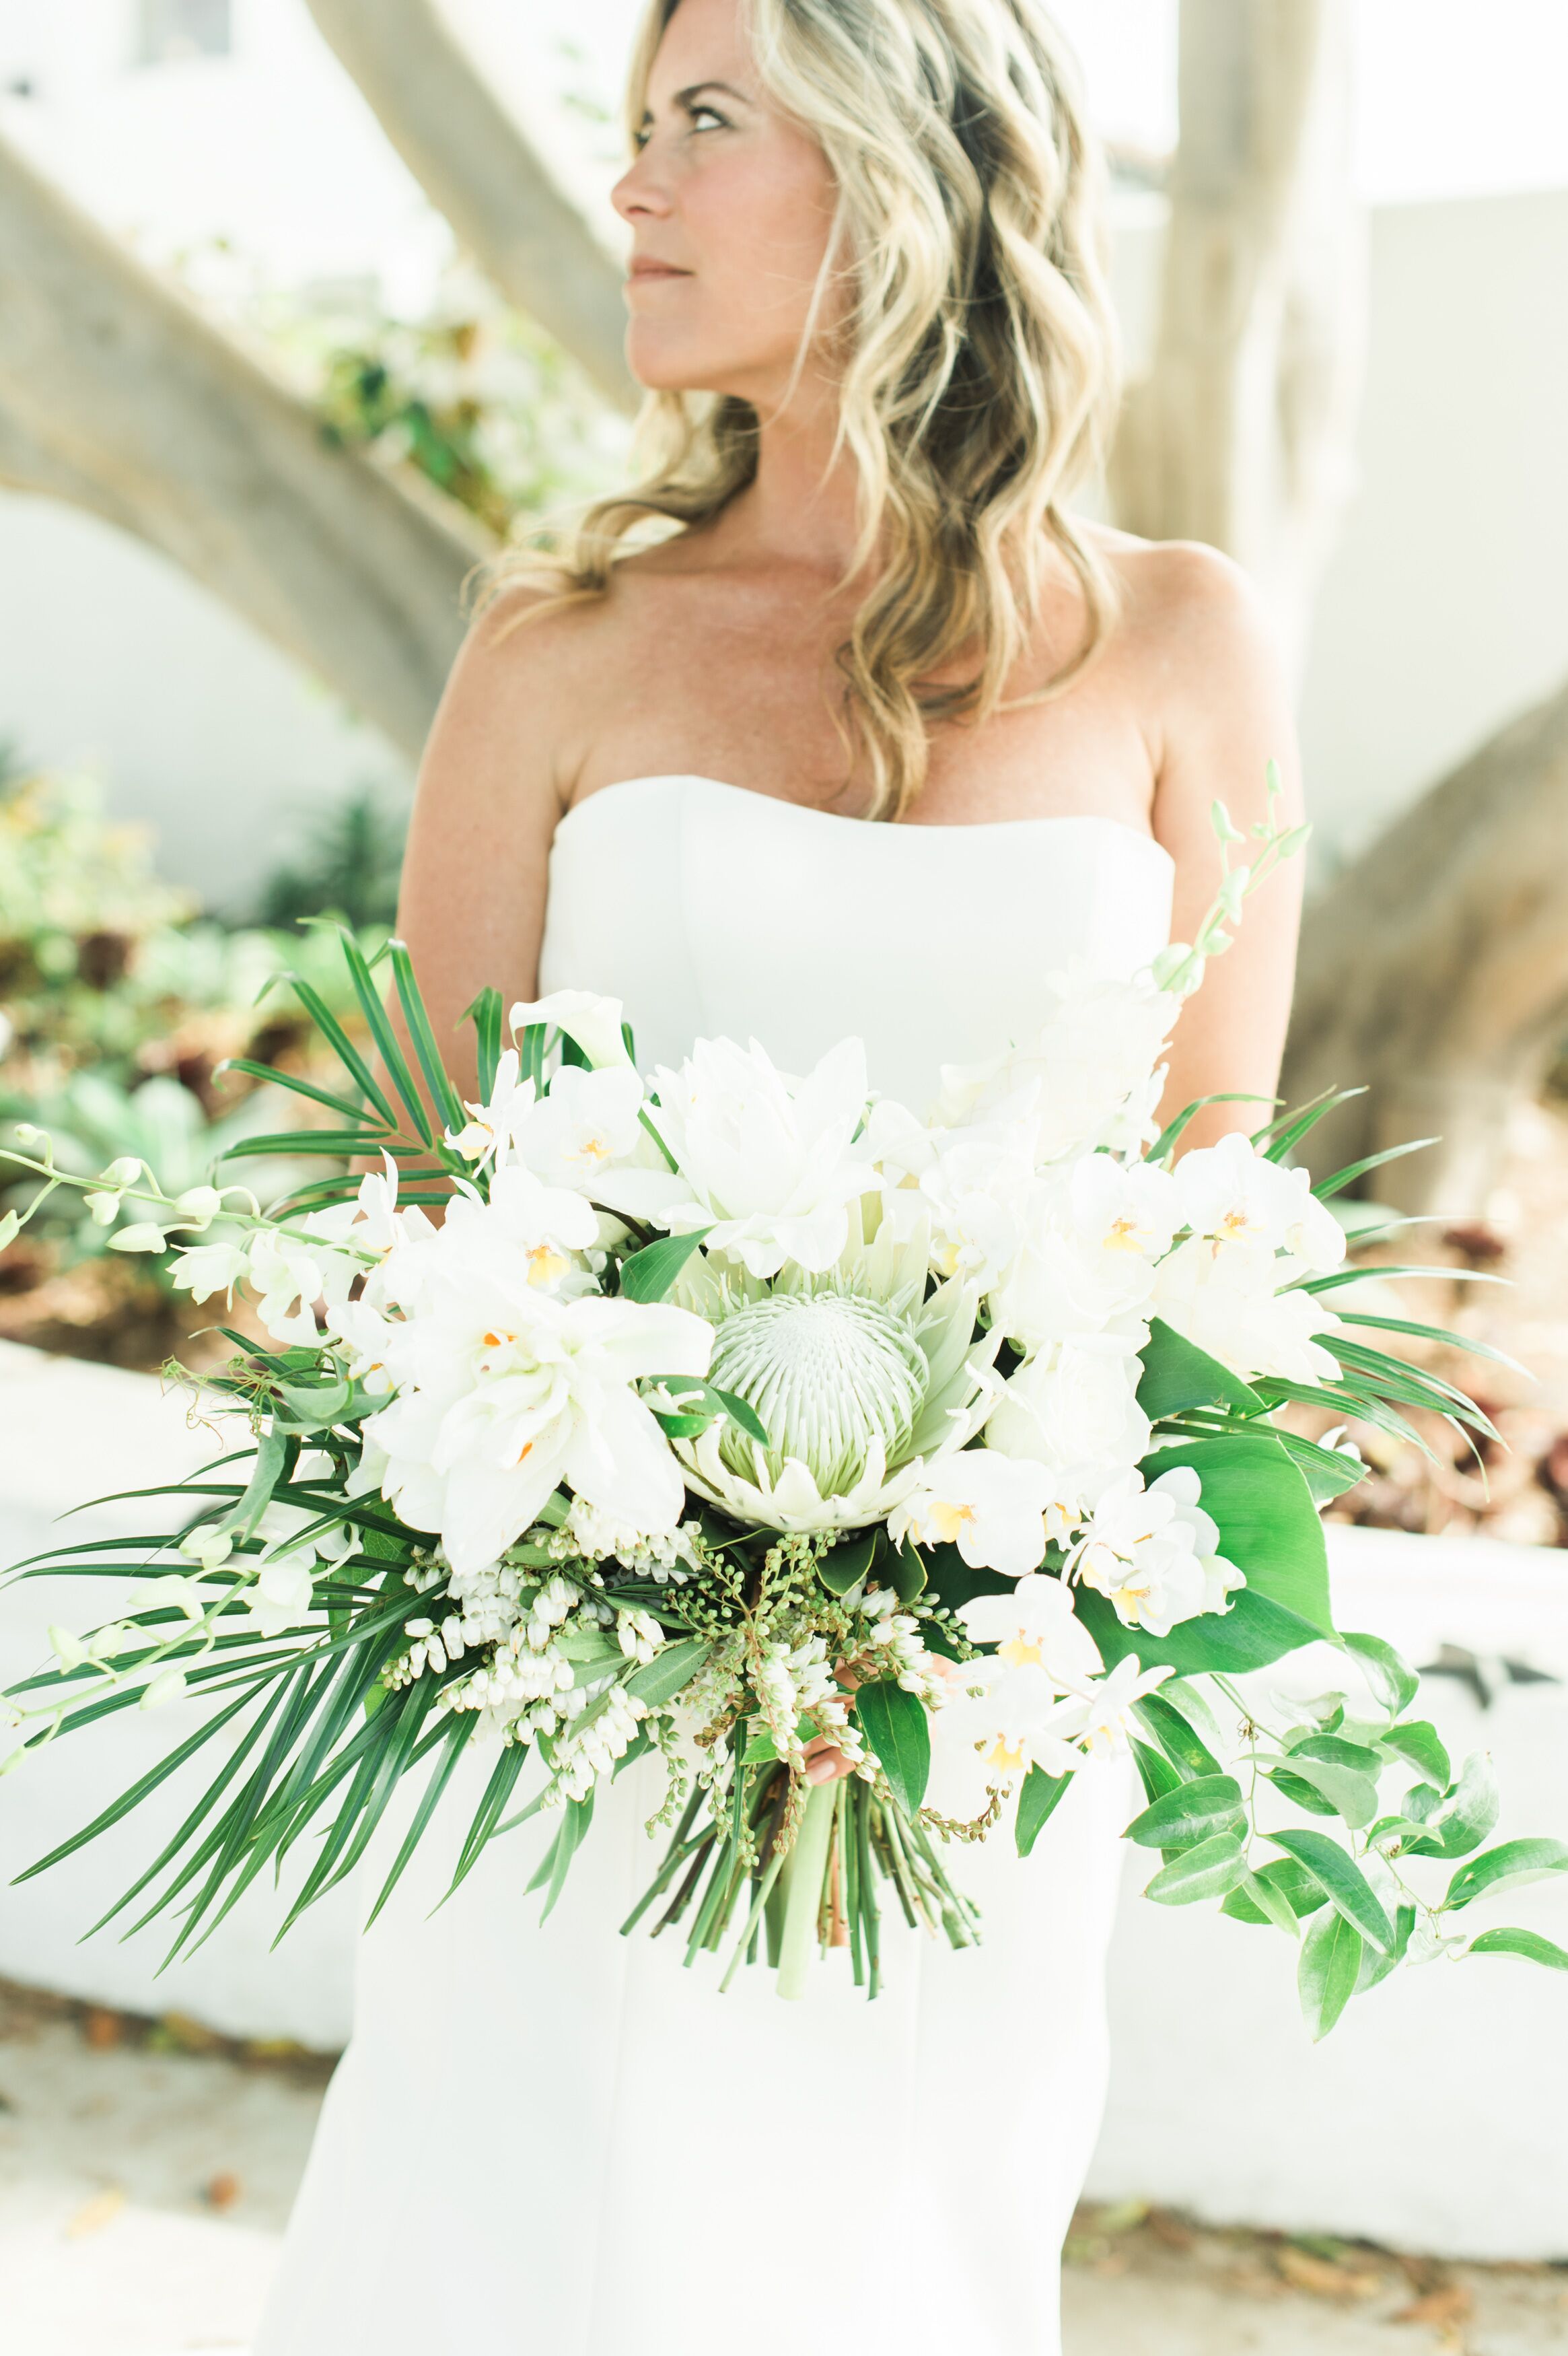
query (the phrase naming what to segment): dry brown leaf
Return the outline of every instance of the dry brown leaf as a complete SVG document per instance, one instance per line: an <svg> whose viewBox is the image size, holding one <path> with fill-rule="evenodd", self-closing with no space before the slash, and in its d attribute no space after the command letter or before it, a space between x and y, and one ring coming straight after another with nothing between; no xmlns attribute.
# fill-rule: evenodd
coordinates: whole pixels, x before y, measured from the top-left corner
<svg viewBox="0 0 1568 2356"><path fill-rule="evenodd" d="M1377 2297L1384 2286L1381 2274L1350 2267L1286 2244L1275 2252L1275 2262L1282 2276L1295 2287L1318 2297L1339 2299L1359 2299Z"/></svg>
<svg viewBox="0 0 1568 2356"><path fill-rule="evenodd" d="M107 2187L89 2200L73 2216L65 2229L67 2239L80 2240L96 2233L111 2223L125 2203L125 2193L119 2186Z"/></svg>
<svg viewBox="0 0 1568 2356"><path fill-rule="evenodd" d="M81 2020L81 2036L90 2048L101 2051L114 2049L123 2041L126 2027L124 2016L116 2010L105 2007L91 2006L86 2008Z"/></svg>
<svg viewBox="0 0 1568 2356"><path fill-rule="evenodd" d="M1439 2329L1451 2329L1467 2321L1473 2314L1475 2304L1474 2293L1464 2284L1451 2283L1430 2291L1396 2313L1392 2319L1397 2322L1417 2324Z"/></svg>
<svg viewBox="0 0 1568 2356"><path fill-rule="evenodd" d="M239 2200L242 2190L241 2181L238 2175L231 2171L225 2170L214 2175L203 2189L203 2199L208 2206L219 2211L225 2211L233 2207Z"/></svg>

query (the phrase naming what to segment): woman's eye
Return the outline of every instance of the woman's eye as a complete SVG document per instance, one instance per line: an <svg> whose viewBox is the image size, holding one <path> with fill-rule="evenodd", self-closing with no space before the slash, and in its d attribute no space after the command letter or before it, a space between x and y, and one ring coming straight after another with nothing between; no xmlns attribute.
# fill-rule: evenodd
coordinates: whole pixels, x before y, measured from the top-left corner
<svg viewBox="0 0 1568 2356"><path fill-rule="evenodd" d="M693 108L690 118L691 127L695 130L729 127L726 119L712 107L704 105Z"/></svg>

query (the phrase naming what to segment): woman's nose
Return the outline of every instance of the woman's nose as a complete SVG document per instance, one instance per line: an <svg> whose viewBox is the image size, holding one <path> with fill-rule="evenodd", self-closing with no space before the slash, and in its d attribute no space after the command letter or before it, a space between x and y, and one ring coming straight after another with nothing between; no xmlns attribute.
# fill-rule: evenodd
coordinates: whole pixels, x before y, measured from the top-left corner
<svg viewBox="0 0 1568 2356"><path fill-rule="evenodd" d="M640 218L667 219L673 208L650 145L643 147L612 191L611 200L618 214L630 223Z"/></svg>

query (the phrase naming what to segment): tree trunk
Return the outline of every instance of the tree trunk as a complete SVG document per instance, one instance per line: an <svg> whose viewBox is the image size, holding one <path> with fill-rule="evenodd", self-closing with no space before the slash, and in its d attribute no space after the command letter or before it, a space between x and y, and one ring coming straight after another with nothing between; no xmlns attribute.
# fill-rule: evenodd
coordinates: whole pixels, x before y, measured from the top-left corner
<svg viewBox="0 0 1568 2356"><path fill-rule="evenodd" d="M1232 554L1256 580L1271 606L1289 665L1299 675L1315 592L1351 479L1353 433L1361 368L1365 304L1364 227L1354 192L1351 148L1352 0L1181 0L1179 67L1180 137L1169 184L1171 210L1153 370L1131 393L1111 464L1111 487L1118 522L1151 540L1200 539Z"/></svg>
<svg viewBox="0 0 1568 2356"><path fill-rule="evenodd" d="M641 397L624 359L625 316L619 269L479 72L432 0L309 0L312 16L373 110L394 147L477 262L512 303L539 322L578 360L605 396L622 410L633 410Z"/></svg>
<svg viewBox="0 0 1568 2356"><path fill-rule="evenodd" d="M313 410L238 343L208 325L176 288L146 271L11 149L0 143L0 483L69 500L141 538L181 566L286 651L305 664L407 753L417 756L460 637L462 583L487 547L462 511L327 439Z"/></svg>
<svg viewBox="0 0 1568 2356"><path fill-rule="evenodd" d="M1375 1173L1367 1183L1378 1198L1407 1210L1478 1215L1494 1174L1509 1107L1538 1087L1568 1027L1568 682L1549 701L1505 727L1404 815L1311 909L1305 930L1284 1090L1296 1103L1330 1086L1367 1082L1370 1093L1344 1108L1308 1141L1318 1173L1412 1138L1437 1135L1440 1145Z"/></svg>

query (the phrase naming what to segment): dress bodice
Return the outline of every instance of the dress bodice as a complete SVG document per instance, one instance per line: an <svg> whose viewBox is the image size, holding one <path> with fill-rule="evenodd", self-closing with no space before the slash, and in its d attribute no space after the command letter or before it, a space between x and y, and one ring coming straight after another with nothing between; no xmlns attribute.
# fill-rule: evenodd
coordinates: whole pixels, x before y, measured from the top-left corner
<svg viewBox="0 0 1568 2356"><path fill-rule="evenodd" d="M782 1068L801 1071L842 1036L864 1038L873 1086L923 1110L944 1064L977 1062L1028 1032L1046 1011L1045 977L1078 961L1107 975L1132 975L1168 939L1174 866L1153 839L1113 819L1073 816L965 825L869 825L698 776L657 775L600 789L565 815L553 843L539 989L586 988L622 999L643 1068L679 1060L698 1036L757 1037Z"/></svg>

